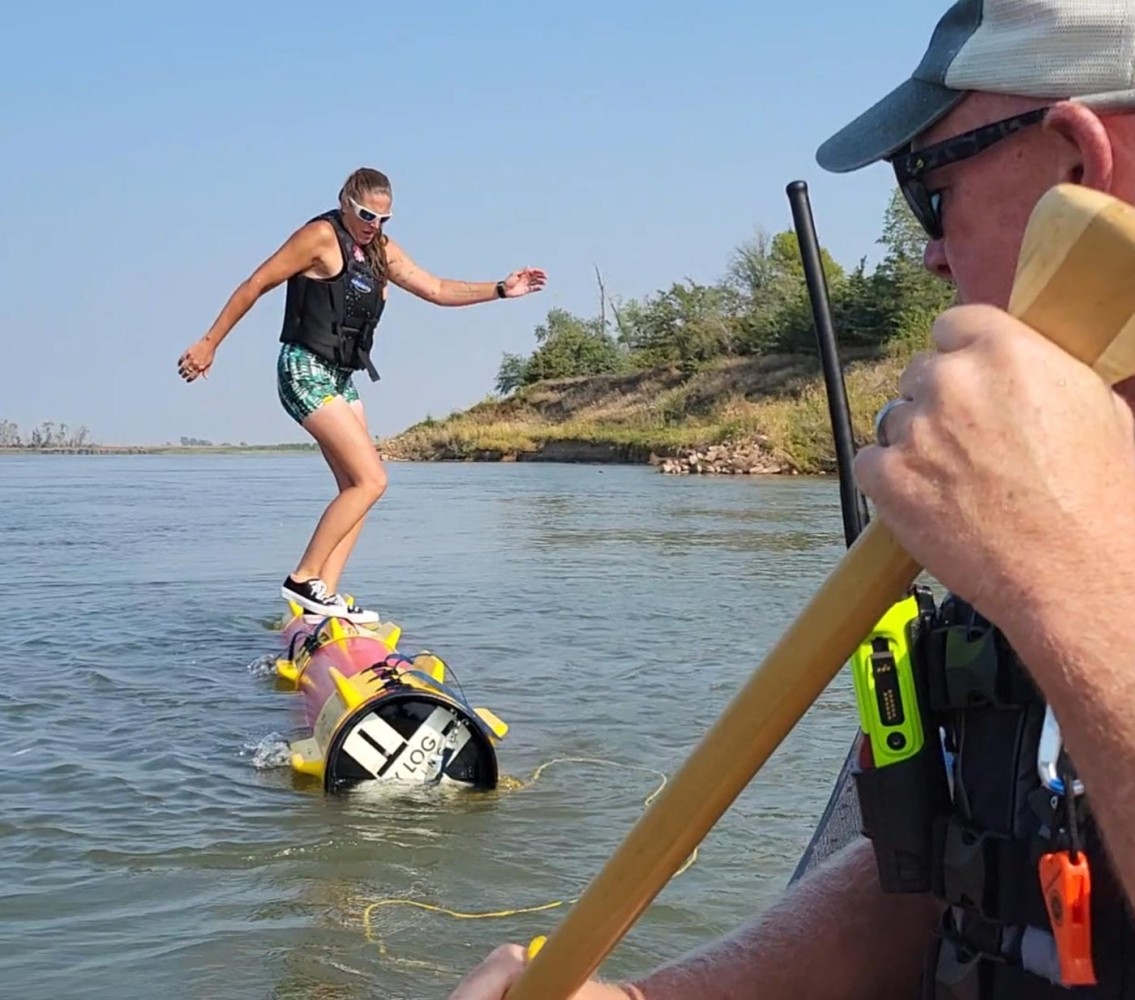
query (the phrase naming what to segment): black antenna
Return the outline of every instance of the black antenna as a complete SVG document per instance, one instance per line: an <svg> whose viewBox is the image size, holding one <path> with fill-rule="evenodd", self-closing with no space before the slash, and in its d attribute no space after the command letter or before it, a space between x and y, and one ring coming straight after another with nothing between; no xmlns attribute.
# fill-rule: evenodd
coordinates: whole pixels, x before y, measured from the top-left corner
<svg viewBox="0 0 1135 1000"><path fill-rule="evenodd" d="M869 517L865 500L854 484L851 468L854 446L850 412L838 354L827 289L806 182L797 180L786 185L811 304L826 390L836 452L846 544L849 548L868 523ZM854 743L835 782L826 807L789 881L793 884L807 872L824 843L824 856L831 851L834 837L846 838L859 830L858 802L855 795L852 774L855 747ZM828 835L828 827L834 823L835 836Z"/></svg>
<svg viewBox="0 0 1135 1000"><path fill-rule="evenodd" d="M850 411L838 354L826 282L806 184L803 180L795 180L786 187L792 212L813 314L816 335L824 378L836 453L846 545L850 547L869 521L865 499L856 488L852 477L851 466L854 455L854 443Z"/></svg>

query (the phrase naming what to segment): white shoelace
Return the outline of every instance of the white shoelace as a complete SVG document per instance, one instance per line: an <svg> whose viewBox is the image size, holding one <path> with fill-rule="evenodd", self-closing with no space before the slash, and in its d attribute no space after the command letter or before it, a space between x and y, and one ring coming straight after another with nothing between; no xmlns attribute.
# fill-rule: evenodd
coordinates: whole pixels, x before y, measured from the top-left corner
<svg viewBox="0 0 1135 1000"><path fill-rule="evenodd" d="M322 580L317 578L310 581L308 585L314 598L318 601L341 606L346 606L344 599L338 594L331 595Z"/></svg>

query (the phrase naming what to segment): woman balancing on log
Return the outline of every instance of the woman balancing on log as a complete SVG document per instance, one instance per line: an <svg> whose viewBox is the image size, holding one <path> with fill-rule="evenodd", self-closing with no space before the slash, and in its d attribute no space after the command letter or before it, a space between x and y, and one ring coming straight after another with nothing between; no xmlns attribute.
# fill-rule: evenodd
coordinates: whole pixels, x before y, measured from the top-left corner
<svg viewBox="0 0 1135 1000"><path fill-rule="evenodd" d="M299 562L282 584L282 595L310 613L347 618L360 623L377 621L377 614L347 601L338 592L339 580L369 510L384 493L388 480L367 427L363 406L352 380L353 371L366 369L374 381L379 377L369 357L374 332L386 304L389 282L438 306L465 306L501 298L515 298L543 289L547 273L537 268L518 269L499 282L469 282L438 278L415 263L382 229L391 215L392 194L389 179L376 169L362 168L350 174L339 193L338 207L319 215L295 231L281 247L236 288L210 329L178 359L179 375L189 383L210 371L217 346L262 295L286 281L287 289L277 373L278 396L285 410L316 440L340 490L323 513Z"/></svg>

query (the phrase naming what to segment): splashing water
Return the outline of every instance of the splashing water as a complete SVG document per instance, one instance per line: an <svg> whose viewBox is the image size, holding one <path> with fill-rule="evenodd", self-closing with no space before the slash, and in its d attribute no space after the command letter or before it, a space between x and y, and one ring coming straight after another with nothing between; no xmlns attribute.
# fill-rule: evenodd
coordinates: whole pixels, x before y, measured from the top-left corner
<svg viewBox="0 0 1135 1000"><path fill-rule="evenodd" d="M266 653L259 656L247 664L246 669L252 676L259 677L267 677L275 674L275 665L278 655L274 653Z"/></svg>
<svg viewBox="0 0 1135 1000"><path fill-rule="evenodd" d="M266 770L290 766L291 752L287 740L283 735L276 731L265 736L255 743L251 744L245 744L242 750L242 755L250 754L253 767L259 770Z"/></svg>

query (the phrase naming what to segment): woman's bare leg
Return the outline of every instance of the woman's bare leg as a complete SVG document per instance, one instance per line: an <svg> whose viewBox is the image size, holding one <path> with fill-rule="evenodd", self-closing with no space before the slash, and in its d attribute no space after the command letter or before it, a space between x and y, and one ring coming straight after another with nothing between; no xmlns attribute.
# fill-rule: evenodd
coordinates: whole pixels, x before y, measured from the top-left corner
<svg viewBox="0 0 1135 1000"><path fill-rule="evenodd" d="M386 489L386 476L374 445L358 415L347 402L339 396L323 404L303 421L303 426L315 439L329 462L347 482L325 510L305 551L292 575L293 580L300 581L318 577L336 549L361 522L367 512Z"/></svg>
<svg viewBox="0 0 1135 1000"><path fill-rule="evenodd" d="M333 550L331 554L323 564L318 574L327 586L329 592L336 593L344 569L365 523L366 513ZM350 486L350 479L345 470L332 457L326 448L321 445L321 449L330 467L340 491ZM363 404L359 399L348 404L366 431L367 427ZM385 472L383 469L382 480L384 493L386 480Z"/></svg>

